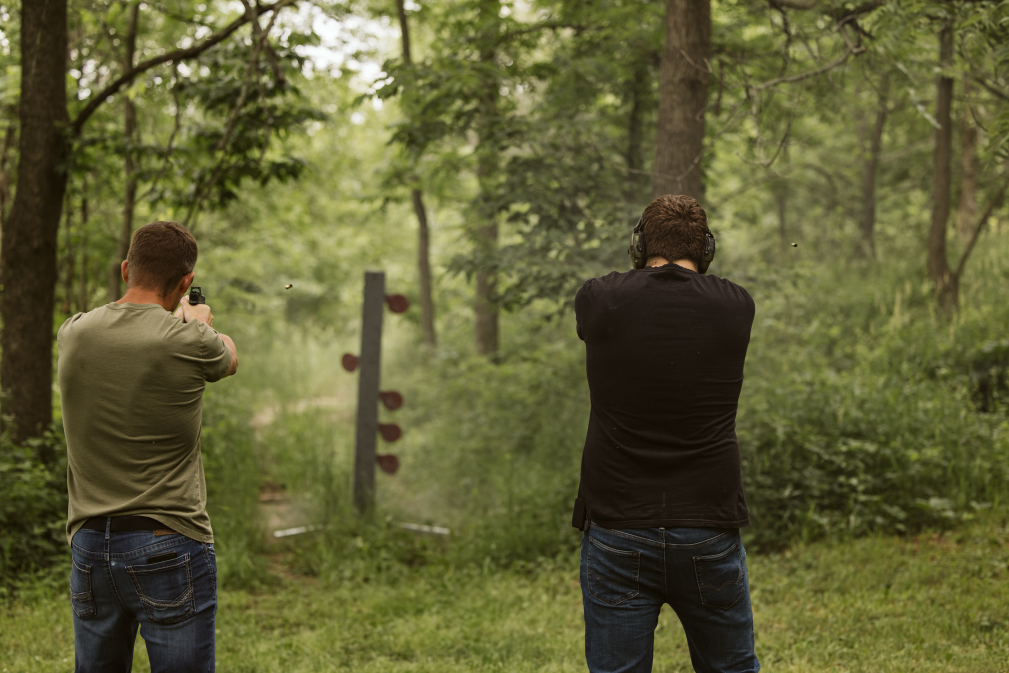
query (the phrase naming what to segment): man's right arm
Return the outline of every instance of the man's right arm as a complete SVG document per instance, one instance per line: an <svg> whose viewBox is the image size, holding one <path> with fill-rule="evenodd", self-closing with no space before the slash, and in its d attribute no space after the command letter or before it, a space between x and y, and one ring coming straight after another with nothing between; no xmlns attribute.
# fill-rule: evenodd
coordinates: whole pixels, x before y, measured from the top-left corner
<svg viewBox="0 0 1009 673"><path fill-rule="evenodd" d="M227 347L231 355L231 361L227 369L222 378L233 375L237 372L239 361L236 347L232 339L228 336L222 333L218 333L218 335Z"/></svg>
<svg viewBox="0 0 1009 673"><path fill-rule="evenodd" d="M189 305L188 297L183 297L178 308L174 314L185 322L198 321L212 328L213 320L213 315L208 304ZM230 362L226 371L220 378L224 378L233 375L237 372L239 361L236 347L232 339L223 333L217 332L217 334L230 352Z"/></svg>

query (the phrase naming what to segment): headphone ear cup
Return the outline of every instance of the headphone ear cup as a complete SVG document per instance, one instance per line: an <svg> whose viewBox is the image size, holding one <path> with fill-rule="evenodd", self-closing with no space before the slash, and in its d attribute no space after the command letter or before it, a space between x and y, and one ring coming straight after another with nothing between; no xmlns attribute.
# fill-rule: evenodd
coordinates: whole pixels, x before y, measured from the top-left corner
<svg viewBox="0 0 1009 673"><path fill-rule="evenodd" d="M645 240L643 234L643 221L641 217L633 230L628 254L631 259L633 269L640 269L644 268L647 262L647 249Z"/></svg>
<svg viewBox="0 0 1009 673"><path fill-rule="evenodd" d="M714 258L716 250L716 245L713 233L712 235L709 229L706 233L704 255L699 270L702 274L706 272L709 265Z"/></svg>

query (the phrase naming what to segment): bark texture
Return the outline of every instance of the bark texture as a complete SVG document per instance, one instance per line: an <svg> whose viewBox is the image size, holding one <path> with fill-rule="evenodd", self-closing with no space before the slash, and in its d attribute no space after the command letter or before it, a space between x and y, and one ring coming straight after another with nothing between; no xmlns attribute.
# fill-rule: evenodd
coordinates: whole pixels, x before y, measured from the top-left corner
<svg viewBox="0 0 1009 673"><path fill-rule="evenodd" d="M87 254L88 248L87 225L89 220L89 215L87 191L87 177L82 178L81 197L80 226L83 236L81 244L81 263L79 293L77 305L77 312L87 312L89 309L89 303L90 293L89 289L88 256Z"/></svg>
<svg viewBox="0 0 1009 673"><path fill-rule="evenodd" d="M953 28L948 24L940 31L940 72L936 84L937 94L935 119L939 126L934 133L933 179L931 224L928 245L928 275L935 285L936 296L940 309L948 314L956 309L958 301L957 278L948 264L946 238L950 207L952 140L951 107L953 92L953 79L945 75L953 60Z"/></svg>
<svg viewBox="0 0 1009 673"><path fill-rule="evenodd" d="M3 226L6 220L10 203L10 174L8 170L9 160L11 150L17 141L16 125L10 124L6 130L0 151L0 232L2 232Z"/></svg>
<svg viewBox="0 0 1009 673"><path fill-rule="evenodd" d="M418 271L420 288L421 322L423 341L425 345L432 347L436 346L437 340L434 319L434 308L430 256L429 228L421 190L415 188L411 193L413 203L418 222Z"/></svg>
<svg viewBox="0 0 1009 673"><path fill-rule="evenodd" d="M66 205L64 209L64 242L65 250L64 255L62 313L68 317L72 315L76 256L76 252L72 237L72 210L68 196Z"/></svg>
<svg viewBox="0 0 1009 673"><path fill-rule="evenodd" d="M432 281L430 265L430 235L422 191L414 188L411 192L411 197L418 223L418 270L420 293L422 338L425 345L433 348L437 341L434 320L434 307ZM405 0L397 0L397 7L401 30L402 50L404 62L407 66L412 66L408 20L405 8Z"/></svg>
<svg viewBox="0 0 1009 673"><path fill-rule="evenodd" d="M703 200L703 188L701 170L709 73L709 60L711 45L711 15L710 0L666 0L665 43L660 66L660 85L655 158L652 181L652 198L667 194L683 194Z"/></svg>
<svg viewBox="0 0 1009 673"><path fill-rule="evenodd" d="M979 162L977 153L978 137L978 130L972 118L970 107L971 84L966 80L964 86L964 110L961 128L961 174L960 191L957 215L957 230L963 239L967 239L971 237L978 214L977 195L979 171Z"/></svg>
<svg viewBox="0 0 1009 673"><path fill-rule="evenodd" d="M122 296L121 287L121 262L127 258L132 236L137 184L134 151L133 147L136 133L136 113L134 104L128 95L124 95L124 168L125 184L121 231L116 256L109 264L109 302L114 302ZM130 10L127 35L125 39L123 65L124 73L133 70L139 9L139 4L133 4Z"/></svg>
<svg viewBox="0 0 1009 673"><path fill-rule="evenodd" d="M869 139L868 146L863 165L862 186L862 211L860 221L863 247L867 255L873 260L876 256L876 249L874 232L875 228L877 203L876 192L876 181L882 144L882 138L888 111L888 103L886 95L886 78L884 77L880 87L874 125Z"/></svg>
<svg viewBox="0 0 1009 673"><path fill-rule="evenodd" d="M67 176L62 167L67 152L64 136L68 123L66 98L67 20L66 0L38 0L21 3L21 78L19 159L17 185L10 217L3 227L0 314L4 323L0 344L0 386L3 392L3 416L13 420L12 437L18 444L45 431L52 419L52 347L54 296L57 277L57 240ZM52 460L52 454L41 457Z"/></svg>
<svg viewBox="0 0 1009 673"><path fill-rule="evenodd" d="M642 56L634 66L626 97L630 100L630 112L628 116L626 162L628 173L625 200L629 203L639 206L634 210L642 210L644 204L638 204L646 189L647 180L643 185L643 178L647 177L644 172L644 117L649 91L649 69L648 64Z"/></svg>
<svg viewBox="0 0 1009 673"><path fill-rule="evenodd" d="M476 292L474 305L475 319L476 344L478 353L492 358L496 357L499 346L499 319L498 310L493 300L497 287L497 274L492 271L479 271L476 275ZM496 246L498 235L498 227L496 221L486 226L478 228L477 233L480 244L488 247Z"/></svg>
<svg viewBox="0 0 1009 673"><path fill-rule="evenodd" d="M480 118L478 125L477 172L482 197L494 188L493 184L498 170L498 149L496 145L498 118L498 84L496 78L489 77L482 86ZM476 346L479 354L496 359L499 348L499 312L494 300L497 286L497 273L482 262L476 275L476 281L474 305ZM493 26L494 33L483 37L485 46L481 51L479 60L486 65L496 60L496 53L493 46L500 9L500 0L483 0L480 5L479 26ZM498 243L498 223L492 220L475 229L477 255L484 260L492 258Z"/></svg>

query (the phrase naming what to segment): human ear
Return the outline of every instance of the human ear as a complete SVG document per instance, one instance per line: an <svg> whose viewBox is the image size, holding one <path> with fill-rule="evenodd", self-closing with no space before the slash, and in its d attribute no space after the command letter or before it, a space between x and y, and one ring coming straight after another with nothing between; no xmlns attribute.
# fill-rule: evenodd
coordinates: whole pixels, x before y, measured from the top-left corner
<svg viewBox="0 0 1009 673"><path fill-rule="evenodd" d="M194 279L195 275L193 272L190 272L180 281L179 290L181 294L185 294L188 290L192 283Z"/></svg>
<svg viewBox="0 0 1009 673"><path fill-rule="evenodd" d="M128 261L123 260L121 264L121 273L124 283L129 284L128 273Z"/></svg>

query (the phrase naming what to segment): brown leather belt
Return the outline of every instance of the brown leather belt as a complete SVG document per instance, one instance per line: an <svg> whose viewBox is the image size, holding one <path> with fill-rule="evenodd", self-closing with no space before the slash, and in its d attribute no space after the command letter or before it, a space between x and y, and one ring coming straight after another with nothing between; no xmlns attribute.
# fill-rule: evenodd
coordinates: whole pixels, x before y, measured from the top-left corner
<svg viewBox="0 0 1009 673"><path fill-rule="evenodd" d="M166 529L166 525L152 518L141 516L112 516L110 530L114 532L139 531ZM92 517L83 524L82 528L90 530L105 531L108 517Z"/></svg>

